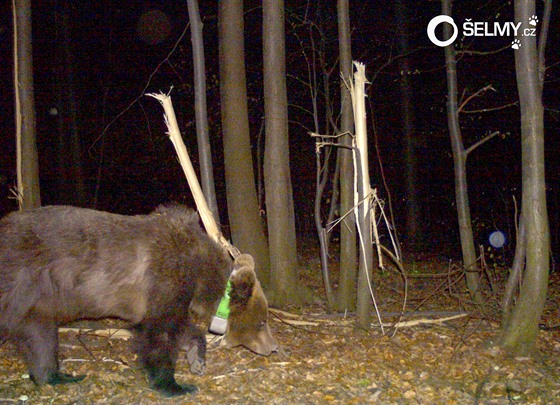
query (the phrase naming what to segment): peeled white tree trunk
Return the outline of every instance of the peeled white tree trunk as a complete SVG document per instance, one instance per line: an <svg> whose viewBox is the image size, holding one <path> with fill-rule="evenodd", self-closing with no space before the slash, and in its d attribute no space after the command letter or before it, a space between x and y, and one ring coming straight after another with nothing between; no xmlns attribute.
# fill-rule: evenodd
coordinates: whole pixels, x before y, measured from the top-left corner
<svg viewBox="0 0 560 405"><path fill-rule="evenodd" d="M365 85L367 81L365 75L365 64L354 62L356 70L354 74L354 82L350 89L352 100L355 124L354 169L355 174L354 207L359 239L359 263L356 314L356 328L367 329L371 328L373 291L371 285L373 271L372 226L370 206L371 188L370 183L368 163L367 129L365 103Z"/></svg>
<svg viewBox="0 0 560 405"><path fill-rule="evenodd" d="M162 93L158 94L151 93L147 95L155 98L161 103L164 109L164 119L169 131L168 134L176 150L181 165L185 174L203 224L208 234L217 242L224 246L234 258L240 255L239 250L228 242L221 233L213 216L211 211L208 206L185 145L181 137L175 114L170 96Z"/></svg>

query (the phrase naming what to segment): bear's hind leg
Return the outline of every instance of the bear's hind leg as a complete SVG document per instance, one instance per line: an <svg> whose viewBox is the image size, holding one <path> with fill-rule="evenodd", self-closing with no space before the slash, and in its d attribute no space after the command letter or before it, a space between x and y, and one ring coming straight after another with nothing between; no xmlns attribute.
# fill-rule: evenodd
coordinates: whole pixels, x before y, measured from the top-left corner
<svg viewBox="0 0 560 405"><path fill-rule="evenodd" d="M58 328L55 322L45 322L29 320L25 319L19 326L16 332L18 344L22 351L29 369L30 378L35 384L40 385L47 383L52 385L79 382L86 376L73 376L59 372L58 355Z"/></svg>

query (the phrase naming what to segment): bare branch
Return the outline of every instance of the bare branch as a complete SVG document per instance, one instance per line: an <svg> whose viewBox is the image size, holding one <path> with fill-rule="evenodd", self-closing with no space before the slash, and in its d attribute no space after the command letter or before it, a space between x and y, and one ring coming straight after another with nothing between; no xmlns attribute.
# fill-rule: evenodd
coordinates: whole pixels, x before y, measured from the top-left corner
<svg viewBox="0 0 560 405"><path fill-rule="evenodd" d="M484 113L499 110L519 105L519 101L515 101L501 106L488 108L484 109L470 110L464 110L461 112L465 114Z"/></svg>
<svg viewBox="0 0 560 405"><path fill-rule="evenodd" d="M511 45L509 44L501 48L491 51L480 51L464 50L456 51L456 54L461 56L466 55L490 55L502 52L503 51L509 49L511 49Z"/></svg>
<svg viewBox="0 0 560 405"><path fill-rule="evenodd" d="M461 104L458 109L458 113L461 113L463 109L468 103L472 98L478 97L485 93L485 92L489 90L496 91L492 86L493 85L488 85L474 93L465 99Z"/></svg>
<svg viewBox="0 0 560 405"><path fill-rule="evenodd" d="M466 156L467 155L475 149L491 139L497 135L501 134L500 133L499 131L496 131L486 136L469 147L465 152Z"/></svg>

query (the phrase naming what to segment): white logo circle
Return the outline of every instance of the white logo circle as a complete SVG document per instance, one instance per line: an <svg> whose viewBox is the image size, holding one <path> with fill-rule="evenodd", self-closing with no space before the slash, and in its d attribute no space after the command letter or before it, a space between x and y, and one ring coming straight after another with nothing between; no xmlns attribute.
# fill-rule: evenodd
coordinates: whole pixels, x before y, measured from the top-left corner
<svg viewBox="0 0 560 405"><path fill-rule="evenodd" d="M454 22L453 18L447 15L440 15L433 18L429 23L427 29L427 33L429 38L431 42L440 47L444 47L454 42L458 34L458 28ZM435 32L436 27L440 24L446 22L453 26L453 33L449 39L445 41L441 41L436 37Z"/></svg>

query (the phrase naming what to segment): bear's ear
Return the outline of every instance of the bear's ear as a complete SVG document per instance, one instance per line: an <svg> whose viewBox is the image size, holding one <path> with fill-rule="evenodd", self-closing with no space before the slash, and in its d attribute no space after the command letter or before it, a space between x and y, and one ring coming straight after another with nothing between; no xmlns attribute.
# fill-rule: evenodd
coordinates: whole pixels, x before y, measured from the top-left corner
<svg viewBox="0 0 560 405"><path fill-rule="evenodd" d="M230 305L233 307L246 306L252 295L255 285L257 282L255 271L254 269L255 265L254 260L250 254L242 254L236 258L234 262L234 273L231 277Z"/></svg>

